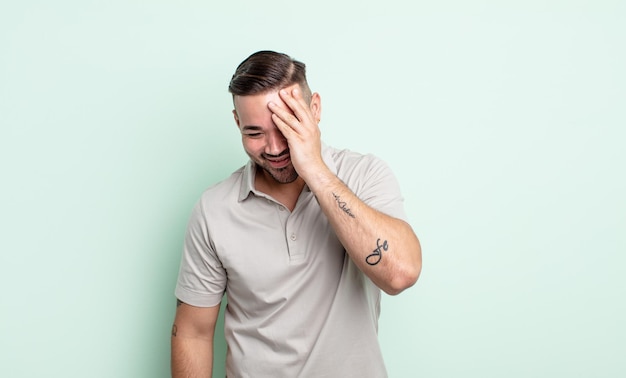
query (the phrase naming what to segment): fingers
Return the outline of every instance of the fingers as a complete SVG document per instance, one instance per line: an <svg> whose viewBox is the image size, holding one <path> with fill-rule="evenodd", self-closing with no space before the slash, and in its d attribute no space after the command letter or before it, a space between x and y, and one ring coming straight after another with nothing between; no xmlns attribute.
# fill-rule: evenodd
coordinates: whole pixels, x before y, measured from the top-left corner
<svg viewBox="0 0 626 378"><path fill-rule="evenodd" d="M298 121L290 112L274 103L269 101L268 106L272 114L272 120L274 123L288 140L295 132L297 127Z"/></svg>
<svg viewBox="0 0 626 378"><path fill-rule="evenodd" d="M290 124L294 124L299 122L296 116L290 112L286 109L273 102L269 102L268 105L269 108L272 113L274 119L274 115L284 122Z"/></svg>
<svg viewBox="0 0 626 378"><path fill-rule="evenodd" d="M282 89L279 91L279 95L282 101L286 104L288 108L286 112L276 112L285 121L289 123L292 121L289 116L293 116L297 122L306 123L311 121L312 117L309 105L306 102L302 96L302 91L297 87L290 90ZM287 111L291 109L291 113Z"/></svg>
<svg viewBox="0 0 626 378"><path fill-rule="evenodd" d="M297 86L290 91L284 89L280 90L279 94L281 98L293 112L296 118L301 122L305 122L311 119L310 115L310 110L308 105L303 98L301 90Z"/></svg>
<svg viewBox="0 0 626 378"><path fill-rule="evenodd" d="M288 123L283 119L290 117L294 120L296 118L287 112L271 101L268 105L272 113L272 120L284 136L289 140L296 131L292 125L295 125L294 121Z"/></svg>
<svg viewBox="0 0 626 378"><path fill-rule="evenodd" d="M286 106L281 106L274 102L269 102L268 106L272 114L272 120L287 139L295 135L299 135L303 137L310 135L316 134L317 125L313 120L313 116L309 105L302 96L301 90L297 87L290 90L284 89L280 89L279 94L280 98Z"/></svg>

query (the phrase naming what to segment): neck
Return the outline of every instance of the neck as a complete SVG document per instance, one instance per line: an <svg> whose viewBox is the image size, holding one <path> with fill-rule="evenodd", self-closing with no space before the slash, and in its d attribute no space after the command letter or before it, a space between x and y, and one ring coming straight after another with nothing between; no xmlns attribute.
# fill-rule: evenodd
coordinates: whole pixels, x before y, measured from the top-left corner
<svg viewBox="0 0 626 378"><path fill-rule="evenodd" d="M293 211L302 190L305 184L304 180L300 177L297 177L296 180L290 183L279 183L266 172L262 169L257 167L257 171L255 177L255 189L266 194L271 196L291 211Z"/></svg>

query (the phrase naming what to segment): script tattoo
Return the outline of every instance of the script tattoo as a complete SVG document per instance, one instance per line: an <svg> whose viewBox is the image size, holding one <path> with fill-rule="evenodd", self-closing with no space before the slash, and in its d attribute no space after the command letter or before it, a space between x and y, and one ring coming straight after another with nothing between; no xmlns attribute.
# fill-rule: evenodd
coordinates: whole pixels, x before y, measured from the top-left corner
<svg viewBox="0 0 626 378"><path fill-rule="evenodd" d="M173 337L176 337L177 335L177 326L174 324L172 327L172 333L171 333Z"/></svg>
<svg viewBox="0 0 626 378"><path fill-rule="evenodd" d="M381 261L382 257L382 250L387 251L389 246L387 240L384 240L382 244L380 244L380 238L378 238L376 244L377 244L377 248L373 250L372 254L368 255L366 258L367 265L368 264L373 266L376 265Z"/></svg>
<svg viewBox="0 0 626 378"><path fill-rule="evenodd" d="M344 200L343 202L338 195L334 193L332 193L334 197L337 202L340 209L342 210L351 217L354 218L355 218L355 216L347 206L347 204Z"/></svg>

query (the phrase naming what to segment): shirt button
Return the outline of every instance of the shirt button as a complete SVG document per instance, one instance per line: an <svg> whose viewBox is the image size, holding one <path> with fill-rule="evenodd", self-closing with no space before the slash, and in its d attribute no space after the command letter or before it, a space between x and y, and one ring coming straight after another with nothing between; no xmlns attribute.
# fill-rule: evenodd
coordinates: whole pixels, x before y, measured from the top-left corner
<svg viewBox="0 0 626 378"><path fill-rule="evenodd" d="M290 237L292 241L295 241L296 239L296 235L292 233Z"/></svg>
<svg viewBox="0 0 626 378"><path fill-rule="evenodd" d="M279 210L282 211L286 210L285 209L284 206L279 206Z"/></svg>

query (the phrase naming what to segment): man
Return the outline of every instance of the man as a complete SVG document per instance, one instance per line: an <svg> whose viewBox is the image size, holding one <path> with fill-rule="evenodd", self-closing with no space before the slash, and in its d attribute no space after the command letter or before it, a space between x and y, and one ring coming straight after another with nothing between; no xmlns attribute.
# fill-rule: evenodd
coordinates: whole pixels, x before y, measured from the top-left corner
<svg viewBox="0 0 626 378"><path fill-rule="evenodd" d="M228 303L225 314L225 335L228 346L226 371L229 378L248 377L338 377L378 378L387 376L377 338L377 329L381 291L394 295L413 285L421 271L421 249L417 238L407 222L397 182L388 167L377 158L327 146L320 141L321 97L310 90L305 75L305 65L284 54L263 50L250 56L239 65L229 85L234 104L234 118L242 137L242 144L251 160L227 179L208 189L194 208L188 228L176 291L178 303L172 334L172 377L210 377L212 372L213 336L223 294L227 293Z"/></svg>

